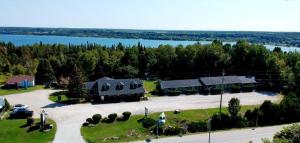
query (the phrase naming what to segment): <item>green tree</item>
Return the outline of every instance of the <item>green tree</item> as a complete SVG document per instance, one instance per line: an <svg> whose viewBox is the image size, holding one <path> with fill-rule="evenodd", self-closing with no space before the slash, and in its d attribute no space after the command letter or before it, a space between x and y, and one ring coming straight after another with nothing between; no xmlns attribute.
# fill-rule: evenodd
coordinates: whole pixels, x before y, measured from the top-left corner
<svg viewBox="0 0 300 143"><path fill-rule="evenodd" d="M75 65L74 65L72 70L69 83L68 88L68 92L67 94L68 98L78 98L82 99L83 98L87 98L87 91L86 91L82 76L82 74L79 68Z"/></svg>
<svg viewBox="0 0 300 143"><path fill-rule="evenodd" d="M42 59L38 65L36 74L35 76L37 84L44 84L48 83L52 81L56 81L56 78L53 70L52 67L47 59Z"/></svg>
<svg viewBox="0 0 300 143"><path fill-rule="evenodd" d="M241 108L240 101L238 98L233 98L229 101L228 106L228 110L230 114L231 117L233 118L237 118L238 116L238 114Z"/></svg>

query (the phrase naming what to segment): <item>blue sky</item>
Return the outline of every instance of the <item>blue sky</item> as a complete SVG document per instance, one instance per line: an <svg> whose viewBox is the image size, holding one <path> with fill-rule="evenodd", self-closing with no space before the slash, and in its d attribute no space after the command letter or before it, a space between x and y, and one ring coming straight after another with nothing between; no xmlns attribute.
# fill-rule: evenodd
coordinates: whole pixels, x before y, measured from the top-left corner
<svg viewBox="0 0 300 143"><path fill-rule="evenodd" d="M296 31L300 32L300 0L0 0L0 20L1 18L0 26L44 27L96 28L109 28L132 29L161 29L184 30L225 30L236 31L240 30L245 31Z"/></svg>

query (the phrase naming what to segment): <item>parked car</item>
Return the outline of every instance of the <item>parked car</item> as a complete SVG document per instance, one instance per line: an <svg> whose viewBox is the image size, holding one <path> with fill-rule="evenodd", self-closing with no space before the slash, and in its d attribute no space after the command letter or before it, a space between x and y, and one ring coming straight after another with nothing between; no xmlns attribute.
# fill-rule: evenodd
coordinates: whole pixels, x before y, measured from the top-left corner
<svg viewBox="0 0 300 143"><path fill-rule="evenodd" d="M26 108L16 108L18 109L14 109L10 114L10 118L23 118L32 117L33 115L33 111L31 111Z"/></svg>
<svg viewBox="0 0 300 143"><path fill-rule="evenodd" d="M19 109L28 109L29 106L27 105L21 104L18 104L14 105L12 110Z"/></svg>

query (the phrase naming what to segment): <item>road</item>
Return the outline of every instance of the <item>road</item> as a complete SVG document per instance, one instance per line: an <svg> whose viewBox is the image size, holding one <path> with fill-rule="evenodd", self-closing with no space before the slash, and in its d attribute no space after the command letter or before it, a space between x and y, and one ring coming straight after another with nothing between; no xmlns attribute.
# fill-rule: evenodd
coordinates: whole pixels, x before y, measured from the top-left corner
<svg viewBox="0 0 300 143"><path fill-rule="evenodd" d="M144 114L144 108L147 107L150 112L172 111L178 109L184 110L191 109L201 109L218 107L219 103L220 95L207 96L197 95L188 96L166 97L155 97L151 98L147 101L125 103L107 104L99 104L95 105L88 103L84 104L70 105L65 105L53 102L48 100L48 96L52 93L58 91L52 90L39 90L37 91L20 94L9 95L5 96L11 104L15 104L20 103L29 105L31 109L35 111L34 117L39 117L39 113L43 110L46 110L51 118L57 123L57 130L55 138L53 143L85 143L80 133L80 129L83 122L88 118L97 113L101 113L104 117L111 113L115 113L120 114L125 111L129 111L135 114ZM242 105L250 105L261 104L265 100L278 101L281 97L271 93L260 93L252 92L250 93L224 94L223 99L223 106L227 106L228 102L231 98L236 97L240 99Z"/></svg>
<svg viewBox="0 0 300 143"><path fill-rule="evenodd" d="M211 135L211 143L250 143L251 140L252 142L253 143L262 143L262 139L267 138L271 140L275 133L276 133L282 129L284 127L289 125L281 125L279 126L264 127L256 128L255 130L247 128L248 129L239 129L235 130L225 131L212 132ZM180 137L172 137L152 140L152 143L208 143L208 137L209 137L208 133L202 133L204 134L199 134L191 135ZM135 143L145 143L145 141L139 141L137 142L132 142Z"/></svg>

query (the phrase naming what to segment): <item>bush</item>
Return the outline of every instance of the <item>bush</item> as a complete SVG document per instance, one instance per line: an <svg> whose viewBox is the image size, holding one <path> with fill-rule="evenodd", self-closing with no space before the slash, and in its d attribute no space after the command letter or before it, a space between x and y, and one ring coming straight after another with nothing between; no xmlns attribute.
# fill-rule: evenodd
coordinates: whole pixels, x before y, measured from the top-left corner
<svg viewBox="0 0 300 143"><path fill-rule="evenodd" d="M163 127L161 126L158 127L156 126L152 129L152 133L157 134L157 133L160 134L160 135L164 133ZM158 128L158 129L157 130L157 128Z"/></svg>
<svg viewBox="0 0 300 143"><path fill-rule="evenodd" d="M167 135L174 135L185 134L185 133L184 129L176 126L175 127L171 126L169 126L164 129L164 134Z"/></svg>
<svg viewBox="0 0 300 143"><path fill-rule="evenodd" d="M221 113L221 115L217 114L213 115L211 119L211 128L214 130L223 129L227 129L232 127L231 119L229 115L227 114Z"/></svg>
<svg viewBox="0 0 300 143"><path fill-rule="evenodd" d="M210 94L213 95L221 94L221 89L219 88L213 88L210 90Z"/></svg>
<svg viewBox="0 0 300 143"><path fill-rule="evenodd" d="M181 92L179 91L169 91L166 93L170 96L179 96Z"/></svg>
<svg viewBox="0 0 300 143"><path fill-rule="evenodd" d="M272 125L277 124L281 122L280 120L281 120L280 114L280 109L279 105L275 104L274 104L270 101L265 101L260 107L259 109L261 113L261 116L259 116L259 123L263 125Z"/></svg>
<svg viewBox="0 0 300 143"><path fill-rule="evenodd" d="M131 112L123 112L122 115L123 115L122 119L123 121L127 121L130 117L131 116Z"/></svg>
<svg viewBox="0 0 300 143"><path fill-rule="evenodd" d="M90 124L93 123L93 119L91 118L87 118L86 121L87 122Z"/></svg>
<svg viewBox="0 0 300 143"><path fill-rule="evenodd" d="M116 113L112 113L114 114L109 114L107 119L104 121L107 123L111 123L115 121L117 117L118 117Z"/></svg>
<svg viewBox="0 0 300 143"><path fill-rule="evenodd" d="M145 118L142 122L142 126L145 128L150 128L157 124L157 121L151 118Z"/></svg>
<svg viewBox="0 0 300 143"><path fill-rule="evenodd" d="M93 114L92 120L93 118L93 123L96 124L97 124L101 121L102 117L101 114L95 114L94 116Z"/></svg>
<svg viewBox="0 0 300 143"><path fill-rule="evenodd" d="M241 86L239 85L231 85L230 88L230 92L233 93L237 93L241 92Z"/></svg>
<svg viewBox="0 0 300 143"><path fill-rule="evenodd" d="M274 136L274 140L277 139L282 139L288 141L290 143L299 143L300 141L300 125L298 124L294 124L294 125L287 127L286 127L281 131Z"/></svg>
<svg viewBox="0 0 300 143"><path fill-rule="evenodd" d="M25 123L29 126L33 125L34 121L35 121L32 117L28 117L27 119L27 123Z"/></svg>
<svg viewBox="0 0 300 143"><path fill-rule="evenodd" d="M254 85L245 85L243 86L242 87L242 91L245 92L252 92L254 89Z"/></svg>
<svg viewBox="0 0 300 143"><path fill-rule="evenodd" d="M89 122L85 122L81 125L85 127L88 126L89 126L90 123Z"/></svg>
<svg viewBox="0 0 300 143"><path fill-rule="evenodd" d="M199 132L203 132L207 131L207 123L202 121L198 121L200 122L192 122L187 124L188 127L187 130L192 133Z"/></svg>

